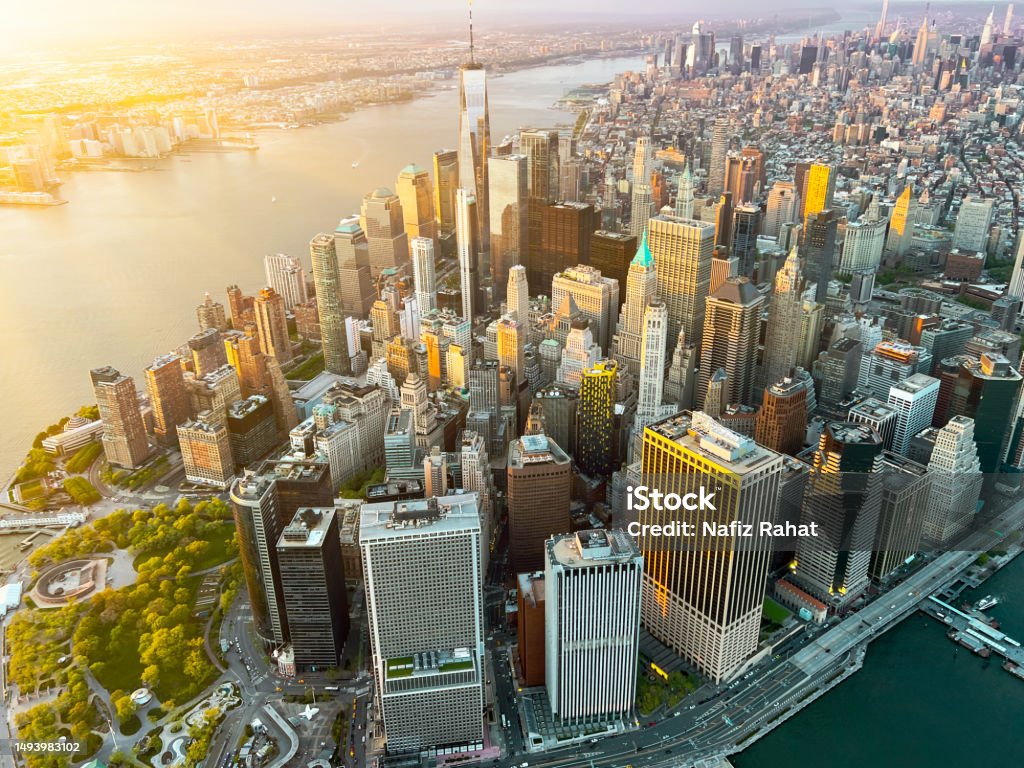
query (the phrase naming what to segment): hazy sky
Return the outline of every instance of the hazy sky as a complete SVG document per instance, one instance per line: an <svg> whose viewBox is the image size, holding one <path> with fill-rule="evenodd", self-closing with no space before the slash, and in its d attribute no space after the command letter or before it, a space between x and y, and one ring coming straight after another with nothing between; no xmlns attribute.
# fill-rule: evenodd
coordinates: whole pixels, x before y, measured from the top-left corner
<svg viewBox="0 0 1024 768"><path fill-rule="evenodd" d="M313 29L322 26L332 31L345 23L407 22L430 15L436 24L450 24L461 34L457 21L466 12L467 0L172 0L168 3L145 0L0 0L0 49L12 46L23 49L39 42L84 38L108 40L127 37L144 39L233 30L242 33L273 29L280 31ZM759 14L784 13L795 8L881 7L881 1L842 0L722 0L710 5L704 0L475 0L474 6L477 28L485 32L488 25L513 19L538 22L580 16L620 19L659 16L667 22L685 22L708 16L711 8L717 13L733 15L745 10ZM914 5L896 1L891 7ZM999 15L1005 7L1004 2L996 7ZM988 4L990 0L977 0L977 4Z"/></svg>

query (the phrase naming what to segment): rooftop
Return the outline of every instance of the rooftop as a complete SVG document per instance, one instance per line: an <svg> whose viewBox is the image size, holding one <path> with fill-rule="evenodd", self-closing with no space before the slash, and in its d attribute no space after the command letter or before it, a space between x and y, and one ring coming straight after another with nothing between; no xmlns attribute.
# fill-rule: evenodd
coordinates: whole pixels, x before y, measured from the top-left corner
<svg viewBox="0 0 1024 768"><path fill-rule="evenodd" d="M480 528L476 493L468 493L427 499L364 504L361 511L360 528L360 543L405 538L427 534L479 532Z"/></svg>

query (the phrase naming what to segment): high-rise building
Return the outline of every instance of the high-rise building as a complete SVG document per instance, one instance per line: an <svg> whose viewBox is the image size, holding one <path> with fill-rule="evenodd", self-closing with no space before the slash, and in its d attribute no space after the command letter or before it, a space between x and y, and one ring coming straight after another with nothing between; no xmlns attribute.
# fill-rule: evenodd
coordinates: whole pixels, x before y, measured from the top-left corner
<svg viewBox="0 0 1024 768"><path fill-rule="evenodd" d="M456 232L460 278L461 302L461 315L472 323L475 311L479 305L479 233L477 228L476 199L465 189L459 188L456 193L457 198L456 209Z"/></svg>
<svg viewBox="0 0 1024 768"><path fill-rule="evenodd" d="M290 523L283 528L276 545L282 597L287 610L289 638L297 672L325 672L338 668L349 630L348 603L337 516L334 508L303 508L298 511Z"/></svg>
<svg viewBox="0 0 1024 768"><path fill-rule="evenodd" d="M158 441L166 445L173 445L177 440L176 426L189 420L191 416L190 399L184 382L181 358L175 354L168 354L157 358L145 370L146 383L153 411L153 431Z"/></svg>
<svg viewBox="0 0 1024 768"><path fill-rule="evenodd" d="M912 195L912 187L908 184L897 199L889 220L889 230L885 247L900 257L904 256L912 244L914 227L916 219L917 202ZM877 261L875 264L865 264L866 269L877 265ZM876 225L883 222L876 221L871 223ZM846 259L844 254L843 262L845 266Z"/></svg>
<svg viewBox="0 0 1024 768"><path fill-rule="evenodd" d="M518 574L518 614L517 619L518 657L520 662L521 678L523 685L531 687L545 685L545 608L546 586L543 571Z"/></svg>
<svg viewBox="0 0 1024 768"><path fill-rule="evenodd" d="M668 306L669 324L668 338L676 338L682 329L686 338L695 342L703 336L705 309L705 301L708 296L714 247L714 224L680 219L660 213L649 221L647 242L655 265L659 297Z"/></svg>
<svg viewBox="0 0 1024 768"><path fill-rule="evenodd" d="M668 320L667 308L663 302L656 300L647 306L644 316L641 356L639 371L637 404L634 431L637 436L642 435L643 427L660 419L663 414L663 399Z"/></svg>
<svg viewBox="0 0 1024 768"><path fill-rule="evenodd" d="M305 273L298 258L279 253L264 255L264 267L267 285L275 290L284 300L286 309L291 310L297 305L306 302L309 298Z"/></svg>
<svg viewBox="0 0 1024 768"><path fill-rule="evenodd" d="M651 185L652 161L648 136L641 136L636 139L633 164L632 190L631 235L640 238L646 230L646 224L651 215L653 206Z"/></svg>
<svg viewBox="0 0 1024 768"><path fill-rule="evenodd" d="M466 190L477 202L475 229L478 233L481 252L489 251L489 207L488 203L489 171L489 157L491 153L491 143L486 73L484 66L473 59L472 28L470 24L470 60L459 69L459 132L458 159L459 187Z"/></svg>
<svg viewBox="0 0 1024 768"><path fill-rule="evenodd" d="M796 171L796 180L801 207L800 212L800 221L806 222L808 216L831 209L834 195L836 171L831 166L817 163L798 163Z"/></svg>
<svg viewBox="0 0 1024 768"><path fill-rule="evenodd" d="M697 349L695 344L686 341L685 334L681 331L677 339L672 358L666 378L663 395L667 403L673 404L680 409L691 409L695 390L695 376Z"/></svg>
<svg viewBox="0 0 1024 768"><path fill-rule="evenodd" d="M362 506L359 537L362 553L376 701L389 753L417 752L434 747L482 745L484 724L484 632L480 526L475 493L428 499L368 504Z"/></svg>
<svg viewBox="0 0 1024 768"><path fill-rule="evenodd" d="M587 318L596 343L604 350L608 350L618 316L619 294L619 284L614 280L603 276L600 271L590 266L580 264L554 274L551 285L551 295L552 305L560 306L567 296L571 296L583 316Z"/></svg>
<svg viewBox="0 0 1024 768"><path fill-rule="evenodd" d="M400 201L406 237L411 245L413 239L418 237L427 238L433 244L437 237L437 224L435 219L433 186L428 171L414 164L410 164L400 171L396 184L396 193Z"/></svg>
<svg viewBox="0 0 1024 768"><path fill-rule="evenodd" d="M986 252L988 240L994 211L994 201L990 199L984 199L969 194L961 203L957 216L953 238L952 247L968 253Z"/></svg>
<svg viewBox="0 0 1024 768"><path fill-rule="evenodd" d="M737 260L738 274L752 274L757 254L757 240L760 230L760 221L761 217L760 208L754 205L740 205L734 209L733 213L731 237L731 252Z"/></svg>
<svg viewBox="0 0 1024 768"><path fill-rule="evenodd" d="M749 404L752 398L760 320L764 298L746 277L728 279L707 301L697 385L697 402L703 402L711 373L723 368L728 378L725 402Z"/></svg>
<svg viewBox="0 0 1024 768"><path fill-rule="evenodd" d="M626 298L623 289L627 282L627 276L630 262L637 250L637 238L630 235L598 229L591 237L590 254L590 265L599 270L604 277L616 280L620 287L619 308L620 310Z"/></svg>
<svg viewBox="0 0 1024 768"><path fill-rule="evenodd" d="M593 727L599 724L628 722L633 719L636 690L643 566L643 558L634 540L622 530L595 530L553 537L545 542L544 585L546 686L552 713L559 723Z"/></svg>
<svg viewBox="0 0 1024 768"><path fill-rule="evenodd" d="M273 449L278 441L278 432L273 405L268 397L257 394L242 400L236 400L228 406L224 419L232 455L236 466L244 468L253 466Z"/></svg>
<svg viewBox="0 0 1024 768"><path fill-rule="evenodd" d="M451 233L455 231L455 221L456 191L459 187L459 172L458 153L454 150L440 150L433 154L435 209L436 219L439 232Z"/></svg>
<svg viewBox="0 0 1024 768"><path fill-rule="evenodd" d="M336 247L336 236L322 233L315 236L310 243L310 251L320 327L325 370L337 374L351 373L351 368L342 295L342 279Z"/></svg>
<svg viewBox="0 0 1024 768"><path fill-rule="evenodd" d="M757 418L755 439L757 443L779 453L795 456L803 447L807 422L807 392L802 383L792 378L785 377L768 386L764 391L762 406Z"/></svg>
<svg viewBox="0 0 1024 768"><path fill-rule="evenodd" d="M360 225L360 217L352 216L340 221L334 232L334 242L340 280L341 307L345 315L363 318L367 317L373 302L377 297L371 276L369 249L366 235Z"/></svg>
<svg viewBox="0 0 1024 768"><path fill-rule="evenodd" d="M507 297L506 304L508 313L512 315L521 323L529 324L529 294L527 272L524 266L518 264L509 269L507 288Z"/></svg>
<svg viewBox="0 0 1024 768"><path fill-rule="evenodd" d="M187 345L191 353L192 369L197 377L201 377L218 369L227 363L226 353L220 332L213 328L209 328L195 334L188 340Z"/></svg>
<svg viewBox="0 0 1024 768"><path fill-rule="evenodd" d="M666 493L687 493L702 486L716 491L714 506L688 511L651 508L638 514L642 524L662 524L671 519L689 522L697 534L683 546L667 547L659 540L641 538L645 567L642 618L648 631L716 682L726 679L756 651L771 551L771 537L744 538L707 536L703 522L728 525L734 521L755 526L762 522L773 521L784 457L722 426L702 412L683 412L645 428L641 469L645 486Z"/></svg>
<svg viewBox="0 0 1024 768"><path fill-rule="evenodd" d="M674 208L676 217L682 219L689 219L693 218L693 206L694 202L693 185L693 181L689 162L687 162L683 172L679 177L677 185L677 195Z"/></svg>
<svg viewBox="0 0 1024 768"><path fill-rule="evenodd" d="M225 425L205 422L200 414L199 420L183 422L176 427L186 478L189 482L212 486L222 490L226 490L234 473L234 465L228 432Z"/></svg>
<svg viewBox="0 0 1024 768"><path fill-rule="evenodd" d="M287 619L277 558L277 541L284 523L280 521L280 502L276 484L272 475L256 475L247 473L233 482L230 493L239 545L239 553L256 631L265 642L279 647L287 641Z"/></svg>
<svg viewBox="0 0 1024 768"><path fill-rule="evenodd" d="M797 250L795 246L790 252L782 269L776 273L769 311L765 339L763 361L763 383L769 387L784 378L797 363L802 315L803 295L805 283Z"/></svg>
<svg viewBox="0 0 1024 768"><path fill-rule="evenodd" d="M587 265L590 261L590 248L592 235L596 228L597 218L592 206L586 203L568 202L543 206L541 213L541 234L539 259L533 259L528 266L528 277L531 295L544 295L550 290L552 280L556 274L576 265Z"/></svg>
<svg viewBox="0 0 1024 768"><path fill-rule="evenodd" d="M196 308L196 315L200 330L206 330L211 328L222 332L228 330L228 323L226 318L224 305L214 301L208 292L205 295L204 302Z"/></svg>
<svg viewBox="0 0 1024 768"><path fill-rule="evenodd" d="M884 449L888 450L892 449L896 434L898 414L896 407L873 397L868 397L850 407L847 416L849 422L867 425L879 435Z"/></svg>
<svg viewBox="0 0 1024 768"><path fill-rule="evenodd" d="M1002 353L982 353L980 359L969 358L961 364L950 402L950 414L969 417L973 422L975 431L974 438L982 472L991 475L1000 472L1007 457L1010 439L1016 427L1017 407L1022 385L1022 376Z"/></svg>
<svg viewBox="0 0 1024 768"><path fill-rule="evenodd" d="M907 454L911 439L923 429L931 424L937 400L939 388L939 380L922 373L915 373L906 379L891 385L888 396L888 404L896 410L896 426L892 446L893 452L903 456Z"/></svg>
<svg viewBox="0 0 1024 768"><path fill-rule="evenodd" d="M885 451L876 470L882 473L880 510L878 527L871 558L870 571L871 578L878 582L884 582L911 557L919 552L926 510L930 492L931 479L926 467L904 457Z"/></svg>
<svg viewBox="0 0 1024 768"><path fill-rule="evenodd" d="M658 278L653 256L648 245L646 232L629 266L625 284L626 295L617 330L612 343L612 355L631 376L635 377L639 375L642 352L642 339L645 311L658 294Z"/></svg>
<svg viewBox="0 0 1024 768"><path fill-rule="evenodd" d="M730 126L727 116L718 116L713 124L712 133L710 157L708 168L707 187L708 194L713 197L719 197L725 190L725 164L730 138Z"/></svg>
<svg viewBox="0 0 1024 768"><path fill-rule="evenodd" d="M863 219L846 224L838 266L835 270L837 274L849 275L860 270L877 270L881 262L886 240L886 223L885 219L873 220ZM908 230L912 230L912 224L907 224Z"/></svg>
<svg viewBox="0 0 1024 768"><path fill-rule="evenodd" d="M820 304L826 304L829 282L832 278L834 266L838 223L838 217L833 209L808 213L801 234L801 252L805 260L805 270L807 279L816 283L815 301Z"/></svg>
<svg viewBox="0 0 1024 768"><path fill-rule="evenodd" d="M410 240L412 251L414 282L417 304L421 316L425 316L431 311L437 308L436 289L434 240L426 237L416 237Z"/></svg>
<svg viewBox="0 0 1024 768"><path fill-rule="evenodd" d="M512 568L517 572L536 571L544 565L544 542L552 536L569 532L571 528L570 509L572 474L570 458L554 440L542 433L522 436L508 445L507 496L509 539L509 557Z"/></svg>
<svg viewBox="0 0 1024 768"><path fill-rule="evenodd" d="M799 214L799 202L795 185L792 181L781 180L775 182L768 194L766 213L762 223L762 232L766 237L778 238L782 225L795 222Z"/></svg>
<svg viewBox="0 0 1024 768"><path fill-rule="evenodd" d="M227 354L228 364L234 369L239 382L241 397L248 397L254 394L267 393L271 387L268 365L268 358L262 353L254 325L250 325L251 334L243 333L233 334L224 339L224 347Z"/></svg>
<svg viewBox="0 0 1024 768"><path fill-rule="evenodd" d="M557 198L559 170L558 143L558 132L551 130L528 130L520 132L520 151L527 157L527 257L519 262L527 265L531 292L538 295L547 291L550 284L550 276L546 282L542 276L542 222L545 208ZM585 263L580 258L571 263ZM552 275L558 269L550 271Z"/></svg>
<svg viewBox="0 0 1024 768"><path fill-rule="evenodd" d="M111 366L93 369L90 373L94 395L103 424L102 443L106 460L111 464L127 469L137 468L148 458L151 452L139 404L134 380L122 374Z"/></svg>
<svg viewBox="0 0 1024 768"><path fill-rule="evenodd" d="M615 410L617 379L617 364L612 360L601 360L589 368L584 370L581 375L577 413L577 433L575 458L580 471L585 475L608 477L616 468L614 464L616 449L615 428Z"/></svg>
<svg viewBox="0 0 1024 768"><path fill-rule="evenodd" d="M293 358L292 348L288 330L284 299L272 288L263 288L255 298L254 305L256 324L261 350L266 355L275 358L279 364L285 364ZM222 354L224 346L218 345Z"/></svg>
<svg viewBox="0 0 1024 768"><path fill-rule="evenodd" d="M496 300L501 300L512 266L526 263L528 239L527 220L528 197L527 174L527 159L525 155L510 155L503 157L495 157L488 160L491 262L490 267L492 280L497 294Z"/></svg>
<svg viewBox="0 0 1024 768"><path fill-rule="evenodd" d="M818 599L836 608L844 607L861 595L869 585L869 568L880 512L880 476L874 473L875 465L883 450L880 436L866 425L847 422L829 422L822 433L804 499L802 524L817 523L821 534L816 537L802 537L797 544L797 566L794 577L798 584Z"/></svg>
<svg viewBox="0 0 1024 768"><path fill-rule="evenodd" d="M525 362L524 355L526 340L526 325L507 315L498 320L497 337L497 351L499 365L510 368L515 375L516 381L520 382L525 380Z"/></svg>
<svg viewBox="0 0 1024 768"><path fill-rule="evenodd" d="M601 354L600 347L593 341L593 336L585 319L578 319L573 321L571 330L567 336L555 379L558 384L578 391L583 371L595 365Z"/></svg>
<svg viewBox="0 0 1024 768"><path fill-rule="evenodd" d="M368 250L369 266L372 274L375 278L385 269L405 266L409 260L409 246L404 224L404 213L399 197L386 187L381 187L364 196L361 206L359 224L365 235Z"/></svg>
<svg viewBox="0 0 1024 768"><path fill-rule="evenodd" d="M956 414L936 433L934 446L928 464L931 486L924 520L923 545L942 549L955 541L970 525L974 518L983 483L983 476L975 440L975 422L970 418Z"/></svg>
<svg viewBox="0 0 1024 768"><path fill-rule="evenodd" d="M846 337L842 337L831 344L816 369L820 371L821 391L820 398L823 406L827 409L834 409L850 395L857 386L863 351L860 341Z"/></svg>
<svg viewBox="0 0 1024 768"><path fill-rule="evenodd" d="M865 351L860 366L857 385L859 389L881 399L888 400L889 390L893 383L905 380L915 373L928 373L932 367L932 359L930 353L922 347L912 345L898 341L884 341L875 345L871 351Z"/></svg>

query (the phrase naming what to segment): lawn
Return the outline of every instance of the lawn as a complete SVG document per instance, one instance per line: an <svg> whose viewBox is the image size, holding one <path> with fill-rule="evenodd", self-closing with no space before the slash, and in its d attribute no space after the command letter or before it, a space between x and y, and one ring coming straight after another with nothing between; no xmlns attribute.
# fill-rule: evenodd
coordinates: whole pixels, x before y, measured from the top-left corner
<svg viewBox="0 0 1024 768"><path fill-rule="evenodd" d="M191 564L193 572L201 571L226 562L231 556L228 551L232 541L235 530L233 523L222 523L209 537L204 539L211 545ZM162 559L178 546L173 544L136 555L132 565L137 571L141 564L147 560L154 557Z"/></svg>
<svg viewBox="0 0 1024 768"><path fill-rule="evenodd" d="M312 355L305 361L288 371L285 377L290 380L296 380L305 381L313 378L325 369L324 353L320 352Z"/></svg>
<svg viewBox="0 0 1024 768"><path fill-rule="evenodd" d="M772 599L766 598L763 605L763 618L774 624L781 625L791 614L787 609Z"/></svg>

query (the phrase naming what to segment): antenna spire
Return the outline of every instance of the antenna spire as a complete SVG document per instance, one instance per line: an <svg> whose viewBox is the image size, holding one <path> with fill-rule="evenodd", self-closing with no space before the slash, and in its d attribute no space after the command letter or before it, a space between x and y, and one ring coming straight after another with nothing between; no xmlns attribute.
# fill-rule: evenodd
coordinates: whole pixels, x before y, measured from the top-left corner
<svg viewBox="0 0 1024 768"><path fill-rule="evenodd" d="M475 64L474 55L473 30L472 7L472 0L468 0L469 22L469 41L470 63L471 65Z"/></svg>

